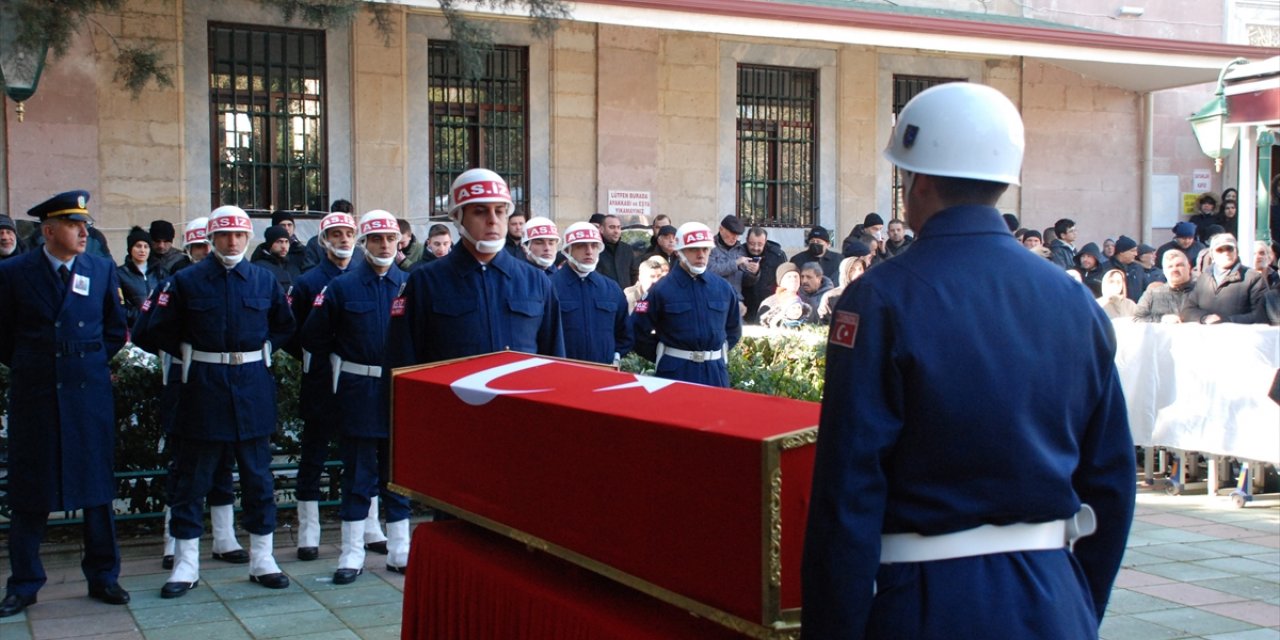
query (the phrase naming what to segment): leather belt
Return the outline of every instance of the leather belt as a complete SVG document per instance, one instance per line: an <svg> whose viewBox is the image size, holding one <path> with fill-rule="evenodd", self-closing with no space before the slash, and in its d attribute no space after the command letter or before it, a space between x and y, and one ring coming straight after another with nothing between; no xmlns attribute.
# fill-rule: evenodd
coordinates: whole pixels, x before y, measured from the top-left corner
<svg viewBox="0 0 1280 640"><path fill-rule="evenodd" d="M725 350L721 349L711 351L691 351L672 347L663 345L662 355L699 363L721 359Z"/></svg>
<svg viewBox="0 0 1280 640"><path fill-rule="evenodd" d="M262 350L246 352L207 352L193 349L190 353L191 361L213 364L234 365L246 364L263 361L263 354Z"/></svg>
<svg viewBox="0 0 1280 640"><path fill-rule="evenodd" d="M378 378L382 376L382 366L364 365L346 361L341 362L341 371L347 373L363 376Z"/></svg>

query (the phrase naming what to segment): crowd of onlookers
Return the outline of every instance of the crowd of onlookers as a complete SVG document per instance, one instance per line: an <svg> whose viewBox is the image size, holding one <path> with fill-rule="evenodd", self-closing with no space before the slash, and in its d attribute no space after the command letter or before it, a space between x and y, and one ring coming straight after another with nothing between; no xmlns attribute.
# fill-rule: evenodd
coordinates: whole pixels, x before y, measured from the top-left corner
<svg viewBox="0 0 1280 640"><path fill-rule="evenodd" d="M1076 247L1078 233L1074 221L1064 218L1044 230L1022 228L1013 214L1004 214L1011 232L1025 247L1051 261L1088 288L1111 318L1131 317L1138 322L1280 323L1280 279L1274 246L1261 242L1239 248L1235 238L1238 220L1234 189L1228 189L1220 200L1207 193L1198 200L1194 216L1173 226L1173 238L1156 248L1123 235ZM738 293L745 322L780 328L826 323L842 291L866 271L910 249L914 238L902 220L870 213L835 246L830 231L818 225L805 231L805 247L789 257L763 226L748 227L735 215L720 220L709 269L727 280ZM653 219L647 243L624 243L621 222L617 216L596 214L590 218L605 240L597 271L619 283L632 309L658 279L677 266L676 229L670 216L661 213ZM122 300L131 323L149 294L169 275L203 257L208 245L190 242L177 244L174 224L158 219L147 228L133 227L126 237L126 255L118 268ZM285 289L324 258L316 237L305 243L297 237L293 212L275 212L262 240L251 253L251 262L269 270ZM417 238L409 221L402 219L397 265L407 271L448 254L454 245L453 231L444 224L430 224L425 241ZM0 215L0 260L38 247L41 237L20 238L12 219ZM538 264L522 234L528 215L517 211L508 218L507 250L519 258ZM91 227L88 252L112 259L110 249L101 233ZM351 202L336 200L331 210L354 213ZM552 269L563 263L563 255L556 251Z"/></svg>

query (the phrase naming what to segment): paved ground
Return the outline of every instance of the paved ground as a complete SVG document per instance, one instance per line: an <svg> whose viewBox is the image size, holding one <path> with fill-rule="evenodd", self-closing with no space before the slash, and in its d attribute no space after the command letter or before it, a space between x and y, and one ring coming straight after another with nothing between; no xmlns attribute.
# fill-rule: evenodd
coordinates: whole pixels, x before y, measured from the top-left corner
<svg viewBox="0 0 1280 640"><path fill-rule="evenodd" d="M272 591L247 582L247 567L205 561L200 586L181 599L160 600L158 590L168 574L159 568L159 541L125 548L122 583L134 596L128 607L109 606L88 599L75 550L49 554L50 583L40 592L40 602L21 615L0 620L0 639L9 640L93 637L108 640L131 638L192 640L246 638L399 638L403 578L384 570L385 556L368 555L368 571L351 586L335 586L329 581L338 551L327 530L321 560L305 563L292 560L292 548L281 548L276 555L294 583L288 590ZM1233 508L1227 498L1190 495L1171 497L1160 491L1142 491L1125 561L1101 635L1107 640L1207 639L1212 640L1280 640L1280 496L1264 496L1243 509Z"/></svg>

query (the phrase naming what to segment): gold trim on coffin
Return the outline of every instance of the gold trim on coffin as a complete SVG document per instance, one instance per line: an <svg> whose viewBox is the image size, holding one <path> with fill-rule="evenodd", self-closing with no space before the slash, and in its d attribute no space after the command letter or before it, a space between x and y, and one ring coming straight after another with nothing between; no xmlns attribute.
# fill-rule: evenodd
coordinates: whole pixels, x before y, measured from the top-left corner
<svg viewBox="0 0 1280 640"><path fill-rule="evenodd" d="M390 490L451 514L514 540L531 548L553 555L735 631L759 640L800 640L800 608L781 609L781 497L782 477L780 463L781 451L816 444L817 426L775 436L762 442L762 477L769 481L762 484L761 523L764 555L762 559L763 613L774 621L771 626L755 623L664 588L561 546L397 484L392 477L387 485ZM395 389L394 378L401 374L473 359L480 356L471 356L444 361L393 369L389 412L394 427ZM533 356L603 368L618 369L598 364L548 356ZM389 456L394 460L395 440L392 436L389 443Z"/></svg>

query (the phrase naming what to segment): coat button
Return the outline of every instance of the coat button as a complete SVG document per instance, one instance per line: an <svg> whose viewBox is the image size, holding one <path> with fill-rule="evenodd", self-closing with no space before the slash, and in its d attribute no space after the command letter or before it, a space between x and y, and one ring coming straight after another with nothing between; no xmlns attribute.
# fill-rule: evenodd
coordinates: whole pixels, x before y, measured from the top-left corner
<svg viewBox="0 0 1280 640"><path fill-rule="evenodd" d="M59 389L59 391L62 387L63 386L61 382L60 382L56 384L56 389Z"/></svg>
<svg viewBox="0 0 1280 640"><path fill-rule="evenodd" d="M78 327L84 327L85 323L83 321L79 321L78 323Z"/></svg>
<svg viewBox="0 0 1280 640"><path fill-rule="evenodd" d="M60 328L61 326L61 322L59 321L55 321L55 328Z"/></svg>
<svg viewBox="0 0 1280 640"><path fill-rule="evenodd" d="M86 383L81 382L79 386L80 389L85 389L86 387Z"/></svg>

